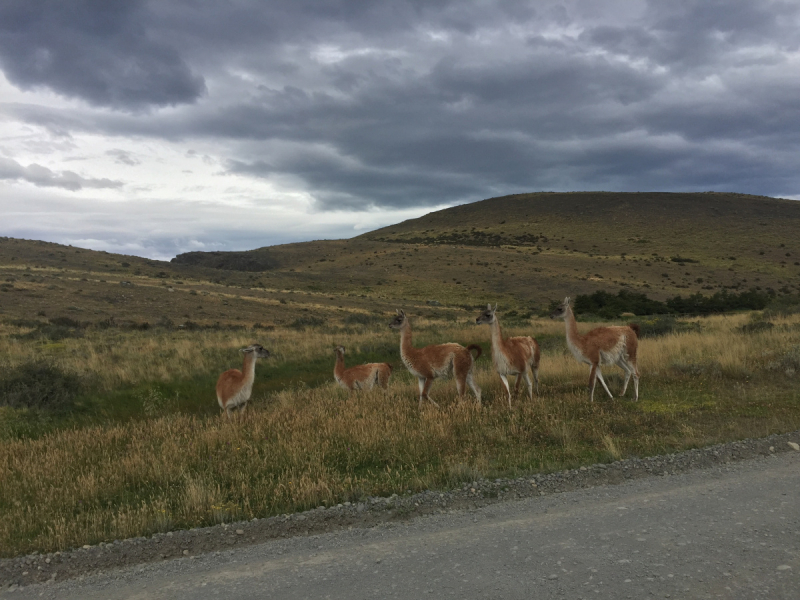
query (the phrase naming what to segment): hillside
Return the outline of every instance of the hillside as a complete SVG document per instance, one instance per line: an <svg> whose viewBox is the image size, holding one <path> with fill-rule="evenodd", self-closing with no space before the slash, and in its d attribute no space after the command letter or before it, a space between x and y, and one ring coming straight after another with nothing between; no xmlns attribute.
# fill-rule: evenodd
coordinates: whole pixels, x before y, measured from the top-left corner
<svg viewBox="0 0 800 600"><path fill-rule="evenodd" d="M488 296L517 305L543 306L548 298L603 289L626 287L660 298L698 292L709 294L722 289L773 288L795 289L800 268L800 202L734 194L710 193L536 193L495 198L438 211L345 241L324 241L276 246L240 253L192 253L178 256L172 263L262 271L267 279L291 277L300 288L318 286L338 292L369 286L368 293L387 298L435 299L449 303L475 303Z"/></svg>
<svg viewBox="0 0 800 600"><path fill-rule="evenodd" d="M719 290L743 290L753 287L788 292L800 290L800 202L723 193L534 193L495 198L443 210L346 240L318 241L267 247L245 252L186 253L178 256L170 263L27 240L0 239L0 318L39 318L65 315L78 321L183 322L275 325L334 320L373 318L398 306L427 314L446 315L490 301L525 311L537 311L563 295L629 289L659 299L698 292L709 295Z"/></svg>

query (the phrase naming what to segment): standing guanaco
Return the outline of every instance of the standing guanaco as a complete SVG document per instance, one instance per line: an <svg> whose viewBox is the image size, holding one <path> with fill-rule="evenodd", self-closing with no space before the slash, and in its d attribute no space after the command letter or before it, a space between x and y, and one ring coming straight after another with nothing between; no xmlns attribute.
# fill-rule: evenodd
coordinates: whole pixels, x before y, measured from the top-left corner
<svg viewBox="0 0 800 600"><path fill-rule="evenodd" d="M634 381L634 401L639 399L639 374L637 364L637 356L639 327L636 323L625 326L607 326L595 328L582 336L578 331L577 324L570 303L570 298L566 297L562 304L550 314L552 319L563 318L566 324L566 338L569 349L578 361L590 365L589 388L592 401L597 378L610 397L614 398L604 380L600 370L600 366L616 364L626 373L621 395L624 397L631 375Z"/></svg>
<svg viewBox="0 0 800 600"><path fill-rule="evenodd" d="M503 338L499 320L496 314L497 305L493 308L489 303L486 309L476 319L476 324L490 324L493 363L506 389L510 409L512 397L507 377L511 375L516 375L515 389L514 394L518 392L521 380L524 378L527 384L529 399L533 400L533 379L536 384L536 391L538 395L539 380L538 373L540 357L540 348L535 339L529 336L523 336Z"/></svg>
<svg viewBox="0 0 800 600"><path fill-rule="evenodd" d="M237 369L229 369L221 374L216 385L216 392L219 405L226 413L230 420L232 412L238 408L241 417L251 396L255 373L255 365L258 358L266 358L270 357L270 352L257 343L240 350L244 355L243 366L241 371Z"/></svg>
<svg viewBox="0 0 800 600"><path fill-rule="evenodd" d="M409 320L403 311L398 309L395 318L388 324L391 328L400 330L400 352L403 362L410 372L418 379L419 389L419 404L421 408L424 398L438 406L428 395L434 379L453 373L455 378L459 397L463 398L467 384L471 388L479 406L481 402L481 390L474 381L472 374L474 362L483 352L479 345L470 345L466 348L458 343L448 343L417 348L412 346L412 332ZM478 350L474 360L471 350Z"/></svg>

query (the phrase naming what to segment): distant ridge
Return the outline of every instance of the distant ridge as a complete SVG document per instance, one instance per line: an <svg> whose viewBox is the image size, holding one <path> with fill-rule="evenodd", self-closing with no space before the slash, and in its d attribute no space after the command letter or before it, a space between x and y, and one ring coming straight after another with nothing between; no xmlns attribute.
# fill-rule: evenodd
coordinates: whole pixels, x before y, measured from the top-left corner
<svg viewBox="0 0 800 600"><path fill-rule="evenodd" d="M256 321L271 315L283 315L291 294L306 296L309 314L360 306L371 312L415 305L447 308L484 306L488 300L527 315L564 296L629 290L659 301L700 293L706 297L724 291L740 293L751 289L779 294L800 293L800 202L745 194L707 192L685 193L540 192L499 197L445 209L344 240L315 241L271 246L243 252L189 252L163 262L31 241L0 239L0 262L6 281L0 293L0 313L27 314L18 302L28 292L35 307L53 294L43 280L25 292L21 267L61 271L76 295L62 293L46 302L82 307L76 299L94 284L96 290L91 310L105 315L105 304L143 315L152 299L137 282L182 290L183 281L200 281L249 294L260 293L271 301L252 309ZM210 300L192 297L194 309L170 313L173 320L200 311L209 315ZM118 277L127 278L136 285L121 295ZM220 319L235 312L222 302L218 308ZM116 281L115 293L99 292ZM131 293L142 295L141 300L128 300Z"/></svg>

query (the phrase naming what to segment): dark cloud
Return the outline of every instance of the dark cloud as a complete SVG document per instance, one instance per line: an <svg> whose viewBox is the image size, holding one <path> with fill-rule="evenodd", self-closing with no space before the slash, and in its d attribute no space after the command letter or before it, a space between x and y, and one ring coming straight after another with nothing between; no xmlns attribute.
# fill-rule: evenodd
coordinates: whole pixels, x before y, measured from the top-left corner
<svg viewBox="0 0 800 600"><path fill-rule="evenodd" d="M11 159L0 157L0 180L24 181L40 187L56 187L71 191L76 191L86 188L121 188L123 183L105 178L101 179L85 178L72 171L55 172L38 164L32 164L24 166Z"/></svg>
<svg viewBox="0 0 800 600"><path fill-rule="evenodd" d="M203 78L193 73L174 46L154 35L142 2L112 0L99 2L88 0L69 2L53 0L32 3L25 0L5 0L0 6L0 63L9 80L24 89L43 86L70 97L77 97L96 105L135 110L155 106L173 105L195 101L206 91Z"/></svg>
<svg viewBox="0 0 800 600"><path fill-rule="evenodd" d="M132 153L119 149L113 149L106 152L107 155L114 157L115 162L126 165L133 166L139 165L141 161L135 157Z"/></svg>
<svg viewBox="0 0 800 600"><path fill-rule="evenodd" d="M8 79L21 87L42 86L122 111L5 106L5 113L51 129L218 144L226 172L285 183L314 197L320 210L420 206L462 202L507 192L547 189L689 190L715 189L778 195L794 195L798 187L800 88L796 57L800 8L796 3L706 0L589 3L500 1L481 3L405 1L288 1L280 2L154 2L38 5L7 3L0 13L0 59ZM133 115L126 110L168 105L175 109ZM137 159L126 151L109 151L118 162L133 164Z"/></svg>

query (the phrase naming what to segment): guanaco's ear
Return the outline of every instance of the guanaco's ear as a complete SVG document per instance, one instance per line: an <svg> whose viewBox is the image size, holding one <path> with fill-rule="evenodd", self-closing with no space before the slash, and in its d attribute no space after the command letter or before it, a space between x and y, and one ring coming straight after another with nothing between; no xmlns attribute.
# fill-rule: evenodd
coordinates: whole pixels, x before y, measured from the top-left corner
<svg viewBox="0 0 800 600"><path fill-rule="evenodd" d="M494 308L493 312L496 312L497 310L498 305L496 302Z"/></svg>
<svg viewBox="0 0 800 600"><path fill-rule="evenodd" d="M491 311L491 303L488 303L487 306L487 310L490 311Z"/></svg>
<svg viewBox="0 0 800 600"><path fill-rule="evenodd" d="M400 309L398 313L401 316L405 318L406 315L405 314L404 310Z"/></svg>
<svg viewBox="0 0 800 600"><path fill-rule="evenodd" d="M564 301L563 304L566 308L567 305L568 307L570 303L570 298L571 297L567 296Z"/></svg>

